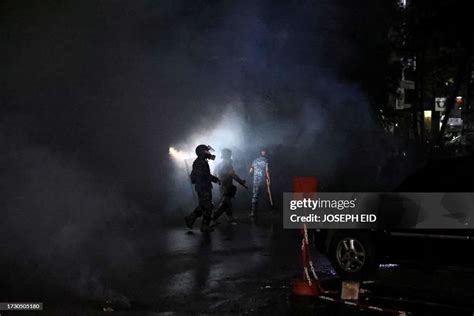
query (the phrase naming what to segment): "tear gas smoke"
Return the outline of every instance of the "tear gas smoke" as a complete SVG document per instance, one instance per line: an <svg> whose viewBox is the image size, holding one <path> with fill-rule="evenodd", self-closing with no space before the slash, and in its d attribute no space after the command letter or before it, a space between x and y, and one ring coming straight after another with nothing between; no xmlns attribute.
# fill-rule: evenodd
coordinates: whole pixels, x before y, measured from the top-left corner
<svg viewBox="0 0 474 316"><path fill-rule="evenodd" d="M113 275L120 275L131 272L140 265L140 256L132 243L127 237L130 225L136 224L137 219L142 215L134 203L125 199L118 188L110 183L105 183L85 170L76 162L64 156L39 146L29 146L1 154L2 164L5 170L0 188L0 197L3 202L3 219L1 223L3 258L4 268L0 273L4 284L15 284L21 281L20 275L26 275L40 292L42 286L51 286L59 291L67 291L83 299L96 300L110 299L128 305L128 299L105 281ZM10 269L14 269L15 273L9 274Z"/></svg>
<svg viewBox="0 0 474 316"><path fill-rule="evenodd" d="M195 204L183 159L193 160L195 147L200 144L212 145L218 155L224 147L232 149L235 169L241 177L250 180L247 171L252 160L258 156L260 146L268 147L275 192L290 191L294 175L316 175L322 185L337 184L339 190L362 188L375 179L377 164L384 159L386 139L370 117L371 111L364 88L383 81L383 73L371 73L365 79L366 66L375 64L364 53L371 53L385 59L376 42L362 43L351 33L355 24L360 35L378 27L362 23L341 1L147 1L91 1L69 2L54 0L28 5L21 1L7 0L2 2L1 30L7 35L0 38L4 52L0 61L2 72L0 119L0 159L3 170L0 193L6 214L1 223L5 259L15 272L20 270L26 279L54 280L59 288L71 290L78 295L103 296L111 286L105 279L122 279L123 274L140 270L140 254L127 237L128 223L138 218L155 227L167 223L168 217L182 222L182 215L191 211ZM248 192L238 191L235 210L244 211L251 199ZM16 284L8 269L3 269L4 285ZM383 17L374 10L358 10L370 16ZM363 81L365 85L350 82L343 77ZM147 240L155 246L156 239Z"/></svg>
<svg viewBox="0 0 474 316"><path fill-rule="evenodd" d="M365 166L361 164L352 174L374 174L378 171L370 164L377 155L378 149L370 146L380 142L376 132L377 128L368 114L368 104L362 94L352 87L328 77L325 82L334 80L334 85L338 85L346 92L325 101L314 98L310 101L301 100L301 104L294 104L292 113L283 118L272 113L270 106L250 106L250 110L238 99L224 106L220 106L221 113L216 114L203 124L197 126L180 142L175 145L183 151L172 151L171 156L195 160L194 149L198 144L208 144L216 148L218 159L209 162L212 172L220 160L219 153L224 148L232 149L234 166L237 173L251 182L250 177L247 172L252 160L259 156L260 147L270 148L269 156L271 165L274 188L276 192L290 191L292 180L295 175L314 175L328 187L337 181L335 175L337 169L345 171L343 176L352 173L347 169L353 167L348 162L357 156L370 162ZM184 164L174 164L174 191L169 194L169 209L181 209L181 215L192 209L192 198L189 185L188 173L184 172ZM237 207L247 208L250 197L241 193L237 198ZM351 176L344 181L349 184L355 177ZM216 189L215 194L216 204L219 195ZM348 167L343 170L342 163ZM362 186L368 183L360 181ZM349 117L357 118L349 121Z"/></svg>

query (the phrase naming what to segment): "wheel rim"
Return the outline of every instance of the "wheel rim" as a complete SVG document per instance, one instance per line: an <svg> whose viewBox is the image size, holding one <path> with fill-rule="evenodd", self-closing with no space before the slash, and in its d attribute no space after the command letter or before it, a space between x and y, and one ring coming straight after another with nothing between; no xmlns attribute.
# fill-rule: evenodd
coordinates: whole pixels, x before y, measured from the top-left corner
<svg viewBox="0 0 474 316"><path fill-rule="evenodd" d="M338 244L336 250L336 258L339 265L344 271L349 272L356 272L361 270L364 265L366 258L366 252L361 242L359 242L356 238L348 237L341 240Z"/></svg>

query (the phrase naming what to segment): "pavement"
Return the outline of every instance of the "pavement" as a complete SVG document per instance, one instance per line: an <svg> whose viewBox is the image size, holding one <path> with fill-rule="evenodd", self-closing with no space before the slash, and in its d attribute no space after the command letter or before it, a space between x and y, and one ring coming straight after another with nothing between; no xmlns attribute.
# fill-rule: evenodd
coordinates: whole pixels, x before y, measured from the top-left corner
<svg viewBox="0 0 474 316"><path fill-rule="evenodd" d="M238 213L238 225L227 224L225 216L212 234L199 233L199 224L192 232L179 223L161 226L154 229L141 229L126 233L133 245L135 255L138 259L123 265L117 257L117 269L112 263L107 273L100 275L101 290L91 297L81 297L68 293L61 294L44 286L39 293L29 289L29 298L44 303L44 312L0 312L1 315L101 315L171 315L192 314L287 315L379 315L383 313L305 297L294 297L291 293L291 281L302 277L300 257L300 238L298 230L283 230L280 219L267 213L258 220L251 220L242 213ZM366 291L361 300L366 304L403 311L415 315L433 315L437 314L474 315L474 269L445 266L431 267L409 264L403 265L387 264L380 267L374 278L362 286ZM341 282L324 256L313 251L313 262L325 288L338 290ZM16 291L21 291L22 287L18 284Z"/></svg>

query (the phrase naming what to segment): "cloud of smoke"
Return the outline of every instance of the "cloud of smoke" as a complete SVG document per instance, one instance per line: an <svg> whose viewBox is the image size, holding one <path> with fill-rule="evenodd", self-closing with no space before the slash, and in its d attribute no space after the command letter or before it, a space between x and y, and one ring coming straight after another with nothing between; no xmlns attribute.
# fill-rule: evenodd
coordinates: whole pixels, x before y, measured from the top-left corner
<svg viewBox="0 0 474 316"><path fill-rule="evenodd" d="M129 300L107 284L110 277L132 272L140 266L140 256L127 235L140 216L140 212L136 205L122 196L119 189L86 171L71 159L40 146L27 146L16 143L16 148L0 154L3 169L0 193L3 217L0 225L5 268L1 272L4 288L13 288L25 277L37 285L36 290L40 291L42 286L54 286L47 289L49 293L54 289L71 293L83 299L94 300L103 300L108 299L127 305ZM22 295L20 291L9 295ZM15 273L9 275L12 268Z"/></svg>
<svg viewBox="0 0 474 316"><path fill-rule="evenodd" d="M299 175L315 175L327 188L341 181L342 176L348 188L352 187L367 188L368 182L364 180L364 175L371 175L373 184L378 171L377 160L384 156L380 146L385 139L380 136L381 131L371 117L368 102L359 90L347 83L342 82L328 76L319 82L315 82L313 89L322 95L295 99L290 106L291 110L285 118L271 110L277 105L257 99L251 102L259 103L246 106L240 99L220 107L213 119L198 123L180 143L173 144L187 153L187 173L182 160L176 161L174 182L175 190L169 196L169 209L180 208L190 210L192 197L188 174L194 157L194 148L200 144L208 144L216 149L218 158L214 161L210 161L211 171L219 161L219 152L224 148L230 148L233 152L234 167L238 173L251 182L247 172L252 160L257 157L260 147L269 148L275 192L290 191L293 177ZM336 95L327 92L328 85L340 92ZM357 165L353 164L354 158L359 161Z"/></svg>
<svg viewBox="0 0 474 316"><path fill-rule="evenodd" d="M170 160L169 146L192 153L199 143L211 144L218 152L225 147L232 149L237 173L248 180L248 167L262 145L269 148L275 193L291 190L294 175L316 175L323 187L364 188L374 177L376 165L383 157L381 135L370 116L370 106L361 88L340 74L343 68L358 63L360 58L351 36L342 33L353 24L341 18L353 11L339 9L340 1L150 1L146 0L105 2L85 1L67 3L53 0L34 6L24 6L18 1L8 0L1 4L8 14L0 23L7 37L1 37L5 58L0 59L2 75L0 107L2 168L7 171L0 181L2 200L7 215L0 225L9 259L37 277L56 275L57 284L69 288L78 283L77 294L110 292L101 281L117 269L128 271L140 265L140 258L125 232L129 223L138 218L163 225L166 216L176 219L191 210L195 204L184 162ZM239 192L242 209L249 203L250 196Z"/></svg>

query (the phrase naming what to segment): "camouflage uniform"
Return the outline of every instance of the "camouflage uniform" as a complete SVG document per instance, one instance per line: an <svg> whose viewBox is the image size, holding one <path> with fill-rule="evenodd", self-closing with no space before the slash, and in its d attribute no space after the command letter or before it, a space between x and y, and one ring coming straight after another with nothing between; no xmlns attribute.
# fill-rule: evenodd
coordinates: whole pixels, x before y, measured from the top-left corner
<svg viewBox="0 0 474 316"><path fill-rule="evenodd" d="M265 189L266 180L267 174L266 175L268 164L268 158L261 156L253 161L251 166L253 170L253 184L252 207L252 212L256 212L258 201L262 193Z"/></svg>

